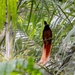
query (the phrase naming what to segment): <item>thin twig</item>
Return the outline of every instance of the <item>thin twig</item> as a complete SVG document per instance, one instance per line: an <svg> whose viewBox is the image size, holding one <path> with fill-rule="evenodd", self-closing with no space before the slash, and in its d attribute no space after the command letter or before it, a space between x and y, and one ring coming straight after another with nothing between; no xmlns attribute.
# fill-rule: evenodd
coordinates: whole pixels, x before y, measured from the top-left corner
<svg viewBox="0 0 75 75"><path fill-rule="evenodd" d="M62 9L58 4L56 4L60 9L66 17L71 25L72 25L71 21L70 20L63 10Z"/></svg>
<svg viewBox="0 0 75 75"><path fill-rule="evenodd" d="M17 52L16 53L14 56L14 57L18 55L20 53L25 51L25 49L23 50L21 50ZM38 43L42 42L49 40L52 40L52 38L47 38L49 39L39 41L36 43L40 44ZM29 47L34 46L37 44L35 43L31 45L28 45ZM29 42L28 42L24 44L29 44Z"/></svg>
<svg viewBox="0 0 75 75"><path fill-rule="evenodd" d="M65 63L66 65L70 60L72 56L75 51L75 46L73 46L72 45L71 50L72 51L68 52L67 56L68 55L64 61L63 59L63 62L59 68L60 69L62 67L64 67L64 64L66 67Z"/></svg>
<svg viewBox="0 0 75 75"><path fill-rule="evenodd" d="M19 0L18 7L17 5L17 10L18 10L22 2L22 0Z"/></svg>

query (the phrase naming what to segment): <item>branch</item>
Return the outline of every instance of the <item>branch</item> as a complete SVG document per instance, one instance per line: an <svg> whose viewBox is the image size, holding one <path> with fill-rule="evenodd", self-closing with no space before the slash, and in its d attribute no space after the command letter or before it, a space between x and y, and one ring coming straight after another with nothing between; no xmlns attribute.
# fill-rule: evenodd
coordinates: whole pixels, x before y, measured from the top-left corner
<svg viewBox="0 0 75 75"><path fill-rule="evenodd" d="M2 40L1 40L0 45L1 47L1 45L5 39L5 34Z"/></svg>
<svg viewBox="0 0 75 75"><path fill-rule="evenodd" d="M36 64L40 66L40 68L44 69L45 71L52 75L53 75L53 72L48 69L46 68L48 67L45 67L39 64Z"/></svg>

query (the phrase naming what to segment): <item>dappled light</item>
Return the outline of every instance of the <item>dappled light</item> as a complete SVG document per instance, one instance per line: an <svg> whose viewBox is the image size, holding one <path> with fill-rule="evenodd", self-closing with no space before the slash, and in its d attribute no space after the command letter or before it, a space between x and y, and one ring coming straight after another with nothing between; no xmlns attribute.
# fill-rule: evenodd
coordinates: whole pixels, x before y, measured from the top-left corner
<svg viewBox="0 0 75 75"><path fill-rule="evenodd" d="M0 0L0 74L3 75L75 75L75 1L73 0ZM52 34L50 37L50 32L47 31L49 31L48 28L44 35L43 32L45 26L44 24L48 25L51 30L51 34ZM46 21L47 23L47 24L45 23Z"/></svg>

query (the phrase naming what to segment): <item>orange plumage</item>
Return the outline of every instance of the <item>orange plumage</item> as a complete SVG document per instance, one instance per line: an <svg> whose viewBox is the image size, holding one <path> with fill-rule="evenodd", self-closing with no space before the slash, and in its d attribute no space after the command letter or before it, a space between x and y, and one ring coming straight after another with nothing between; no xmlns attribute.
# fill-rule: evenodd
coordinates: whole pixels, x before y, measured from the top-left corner
<svg viewBox="0 0 75 75"><path fill-rule="evenodd" d="M49 56L50 56L51 50L52 44L51 46L52 37L52 33L51 28L50 30L48 23L47 25L46 21L44 21L45 26L43 32L42 39L43 37L43 44L44 42L43 46L44 46L41 59L40 60L38 63L44 65L45 65L48 60Z"/></svg>

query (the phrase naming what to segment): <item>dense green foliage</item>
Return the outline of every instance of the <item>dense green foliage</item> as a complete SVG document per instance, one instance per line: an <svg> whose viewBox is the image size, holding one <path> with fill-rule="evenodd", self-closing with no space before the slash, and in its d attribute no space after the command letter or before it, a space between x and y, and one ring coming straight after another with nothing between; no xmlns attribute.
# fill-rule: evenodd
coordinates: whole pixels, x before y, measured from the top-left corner
<svg viewBox="0 0 75 75"><path fill-rule="evenodd" d="M36 75L34 74L38 75L42 75L42 71L41 71L37 68L38 67L34 65L34 62L32 58L29 58L28 61L26 61L23 59L15 59L9 62L7 61L3 61L5 62L0 63L0 74L3 75Z"/></svg>
<svg viewBox="0 0 75 75"><path fill-rule="evenodd" d="M10 64L6 66L3 65L7 63L6 61L1 63L0 64L3 68L0 71L1 74L7 75L7 71L9 73L11 72L11 74L10 75L18 75L18 72L21 75L25 74L25 72L26 72L30 73L27 75L30 75L31 69L33 69L32 73L34 73L31 75L35 75L39 70L35 68L33 68L34 64L33 61L31 60L28 61L29 56L30 57L33 57L35 61L34 62L36 62L40 59L41 55L42 48L43 44L42 37L42 31L44 26L43 21L46 20L50 26L51 29L53 34L52 41L52 51L49 63L48 62L49 66L45 67L45 71L46 70L51 74L56 75L60 74L61 75L74 75L75 71L74 72L75 67L73 61L74 63L75 54L73 54L73 56L70 62L68 62L68 65L63 68L62 67L59 71L59 67L60 65L67 56L67 52L73 44L74 43L75 43L75 9L75 0L0 0L0 33L2 33L5 28L4 27L5 22L8 20L8 28L9 30L11 26L10 23L12 20L12 29L14 34L13 41L13 47L12 52L13 50L13 55L12 62L9 62ZM26 61L31 62L31 64L29 63L29 67L26 67L26 68L22 66L24 64L20 64L19 68L18 69L15 64L15 67L11 66L12 70L11 71L9 69L9 67L6 71L7 66L8 68L11 63L13 65L14 65L17 60L18 59L13 60L13 58L23 58L23 60L25 59ZM5 49L6 47L5 42L4 35L1 39L0 37L0 61L4 61L5 59ZM41 75L40 71L37 75ZM4 51L4 55L3 53ZM13 64L12 63L13 61Z"/></svg>

